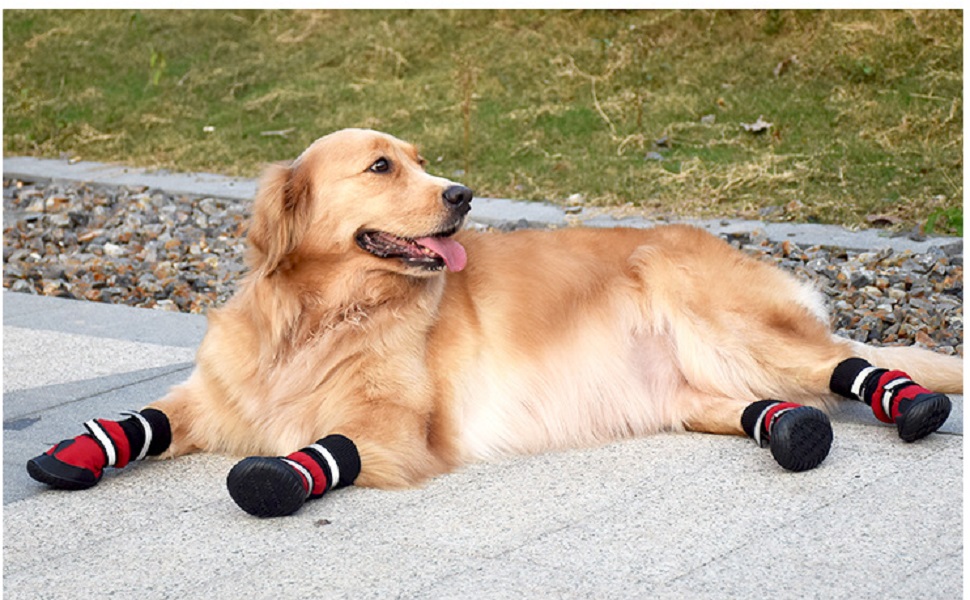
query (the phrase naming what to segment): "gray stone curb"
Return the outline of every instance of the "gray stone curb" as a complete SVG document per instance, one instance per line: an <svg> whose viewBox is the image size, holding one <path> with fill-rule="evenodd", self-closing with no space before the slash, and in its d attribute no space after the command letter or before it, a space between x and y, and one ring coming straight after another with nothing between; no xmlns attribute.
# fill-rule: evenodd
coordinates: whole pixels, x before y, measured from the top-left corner
<svg viewBox="0 0 970 600"><path fill-rule="evenodd" d="M208 173L178 173L83 161L71 163L65 160L24 157L5 157L3 161L4 177L21 179L34 182L55 182L86 183L108 186L144 186L174 194L207 196L245 201L251 200L256 192L257 180L231 177ZM752 220L726 219L683 220L719 235L741 234L760 230L771 240L777 242L788 240L802 246L822 245L857 250L872 250L889 247L896 251L924 252L934 246L962 245L962 239L954 237L934 237L923 240L915 240L901 236L893 237L876 230L852 231L840 226L813 224L775 223ZM561 207L547 203L476 197L469 218L473 223L497 227L519 226L554 227L577 225L596 227L614 227L621 226L645 228L668 223L639 217L618 217L585 208L575 214L569 214Z"/></svg>

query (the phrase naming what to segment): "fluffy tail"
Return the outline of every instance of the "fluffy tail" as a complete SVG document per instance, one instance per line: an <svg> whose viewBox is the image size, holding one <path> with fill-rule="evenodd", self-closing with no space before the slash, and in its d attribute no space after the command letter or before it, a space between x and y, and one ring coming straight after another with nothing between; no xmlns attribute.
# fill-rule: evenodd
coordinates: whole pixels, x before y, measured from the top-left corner
<svg viewBox="0 0 970 600"><path fill-rule="evenodd" d="M903 370L915 381L924 387L937 392L963 394L963 357L943 355L921 348L910 346L875 347L852 341L853 353L879 367Z"/></svg>

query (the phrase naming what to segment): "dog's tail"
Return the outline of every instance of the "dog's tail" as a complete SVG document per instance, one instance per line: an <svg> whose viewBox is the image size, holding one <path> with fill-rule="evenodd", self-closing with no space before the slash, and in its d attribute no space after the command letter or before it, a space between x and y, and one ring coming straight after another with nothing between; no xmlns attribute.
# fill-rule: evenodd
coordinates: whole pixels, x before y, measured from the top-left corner
<svg viewBox="0 0 970 600"><path fill-rule="evenodd" d="M949 356L912 346L898 346L876 347L852 341L853 353L878 367L903 370L915 381L924 387L936 392L962 394L963 390L963 358L958 356Z"/></svg>

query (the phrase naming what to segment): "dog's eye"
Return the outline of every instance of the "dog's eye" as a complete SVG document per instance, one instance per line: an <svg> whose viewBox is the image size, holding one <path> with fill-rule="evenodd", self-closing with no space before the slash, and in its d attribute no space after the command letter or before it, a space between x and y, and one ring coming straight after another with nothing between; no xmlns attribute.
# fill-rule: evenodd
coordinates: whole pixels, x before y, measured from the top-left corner
<svg viewBox="0 0 970 600"><path fill-rule="evenodd" d="M390 161L382 156L369 167L369 171L376 173L386 173L390 171L391 165Z"/></svg>

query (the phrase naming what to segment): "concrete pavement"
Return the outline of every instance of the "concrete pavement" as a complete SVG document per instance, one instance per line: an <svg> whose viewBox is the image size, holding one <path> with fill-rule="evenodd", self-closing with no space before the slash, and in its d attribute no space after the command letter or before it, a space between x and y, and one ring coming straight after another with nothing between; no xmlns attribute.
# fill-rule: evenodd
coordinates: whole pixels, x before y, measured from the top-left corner
<svg viewBox="0 0 970 600"><path fill-rule="evenodd" d="M389 492L353 488L337 491L286 518L259 521L238 510L225 489L225 477L236 458L206 455L142 463L108 475L95 489L78 492L51 491L27 478L24 462L61 439L82 433L81 422L143 406L189 375L194 350L205 331L205 317L3 292L4 487L4 591L8 598L283 598L956 598L963 591L963 474L962 397L954 397L955 409L942 433L911 445L899 441L893 429L877 423L862 404L846 403L833 417L835 440L830 456L817 470L799 474L786 473L748 439L687 433L658 435L592 449L516 458L466 468L413 491Z"/></svg>

